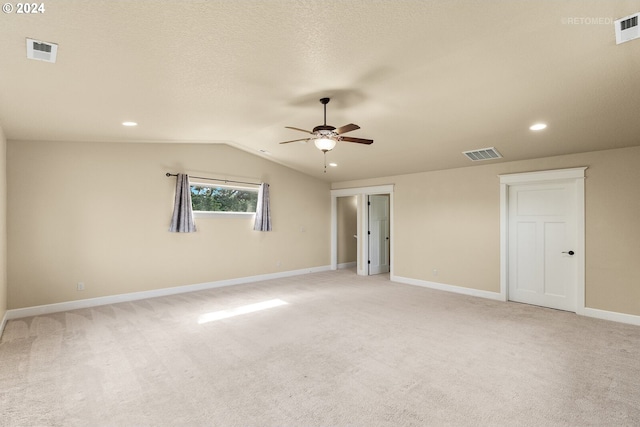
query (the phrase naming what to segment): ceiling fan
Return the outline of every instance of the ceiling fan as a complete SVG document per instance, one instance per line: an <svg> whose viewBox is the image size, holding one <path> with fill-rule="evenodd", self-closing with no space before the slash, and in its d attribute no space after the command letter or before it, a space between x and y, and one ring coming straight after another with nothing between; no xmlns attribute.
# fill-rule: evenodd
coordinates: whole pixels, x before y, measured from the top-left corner
<svg viewBox="0 0 640 427"><path fill-rule="evenodd" d="M369 145L373 143L373 140L343 136L345 133L360 129L359 126L351 123L338 128L326 124L326 107L331 98L322 98L319 100L324 106L324 124L315 127L310 131L294 127L286 126L286 128L301 131L312 135L312 136L304 138L281 142L279 144L285 144L293 142L313 140L316 147L324 153L328 152L334 148L338 141L357 143Z"/></svg>

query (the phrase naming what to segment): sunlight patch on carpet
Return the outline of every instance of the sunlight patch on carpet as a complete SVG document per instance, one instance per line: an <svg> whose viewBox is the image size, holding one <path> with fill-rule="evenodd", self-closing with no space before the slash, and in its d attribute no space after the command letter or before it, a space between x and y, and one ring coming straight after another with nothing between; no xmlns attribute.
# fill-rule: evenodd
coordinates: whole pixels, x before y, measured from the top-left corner
<svg viewBox="0 0 640 427"><path fill-rule="evenodd" d="M234 309L217 311L203 314L198 317L198 324L202 324L218 320L263 310L273 308L284 305L288 305L288 303L280 299L273 299L268 301L242 306Z"/></svg>

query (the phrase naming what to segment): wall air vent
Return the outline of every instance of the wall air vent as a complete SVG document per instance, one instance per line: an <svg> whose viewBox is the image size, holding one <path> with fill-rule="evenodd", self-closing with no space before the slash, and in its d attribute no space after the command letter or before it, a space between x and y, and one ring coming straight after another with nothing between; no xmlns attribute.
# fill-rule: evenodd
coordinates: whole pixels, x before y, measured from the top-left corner
<svg viewBox="0 0 640 427"><path fill-rule="evenodd" d="M638 20L640 13L635 13L637 14L627 16L614 21L615 29L616 40L616 44L619 44L630 41L634 39L640 38L640 27L638 24Z"/></svg>
<svg viewBox="0 0 640 427"><path fill-rule="evenodd" d="M54 43L45 42L37 40L26 38L27 54L27 58L37 60L48 62L55 63L57 54L58 45Z"/></svg>
<svg viewBox="0 0 640 427"><path fill-rule="evenodd" d="M464 155L471 160L474 161L490 160L495 159L502 158L502 155L493 147L485 148L476 150L468 151L463 152Z"/></svg>

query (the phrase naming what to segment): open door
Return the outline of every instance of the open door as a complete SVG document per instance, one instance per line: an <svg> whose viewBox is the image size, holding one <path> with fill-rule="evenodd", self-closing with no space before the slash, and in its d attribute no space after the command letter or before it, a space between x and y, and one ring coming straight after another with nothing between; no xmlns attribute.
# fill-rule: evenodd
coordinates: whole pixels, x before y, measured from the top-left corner
<svg viewBox="0 0 640 427"><path fill-rule="evenodd" d="M390 222L389 218L390 206L390 200L389 195L368 195L368 243L369 251L368 274L371 275L390 272Z"/></svg>

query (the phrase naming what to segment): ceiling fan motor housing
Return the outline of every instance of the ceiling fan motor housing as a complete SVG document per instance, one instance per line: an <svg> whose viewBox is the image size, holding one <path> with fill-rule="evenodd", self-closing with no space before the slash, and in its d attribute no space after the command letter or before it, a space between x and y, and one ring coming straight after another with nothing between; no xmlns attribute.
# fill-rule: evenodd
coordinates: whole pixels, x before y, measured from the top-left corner
<svg viewBox="0 0 640 427"><path fill-rule="evenodd" d="M335 130L336 128L332 126L328 125L320 125L315 127L314 127L312 132L315 133L329 133ZM326 132L320 132L322 131L328 131Z"/></svg>

